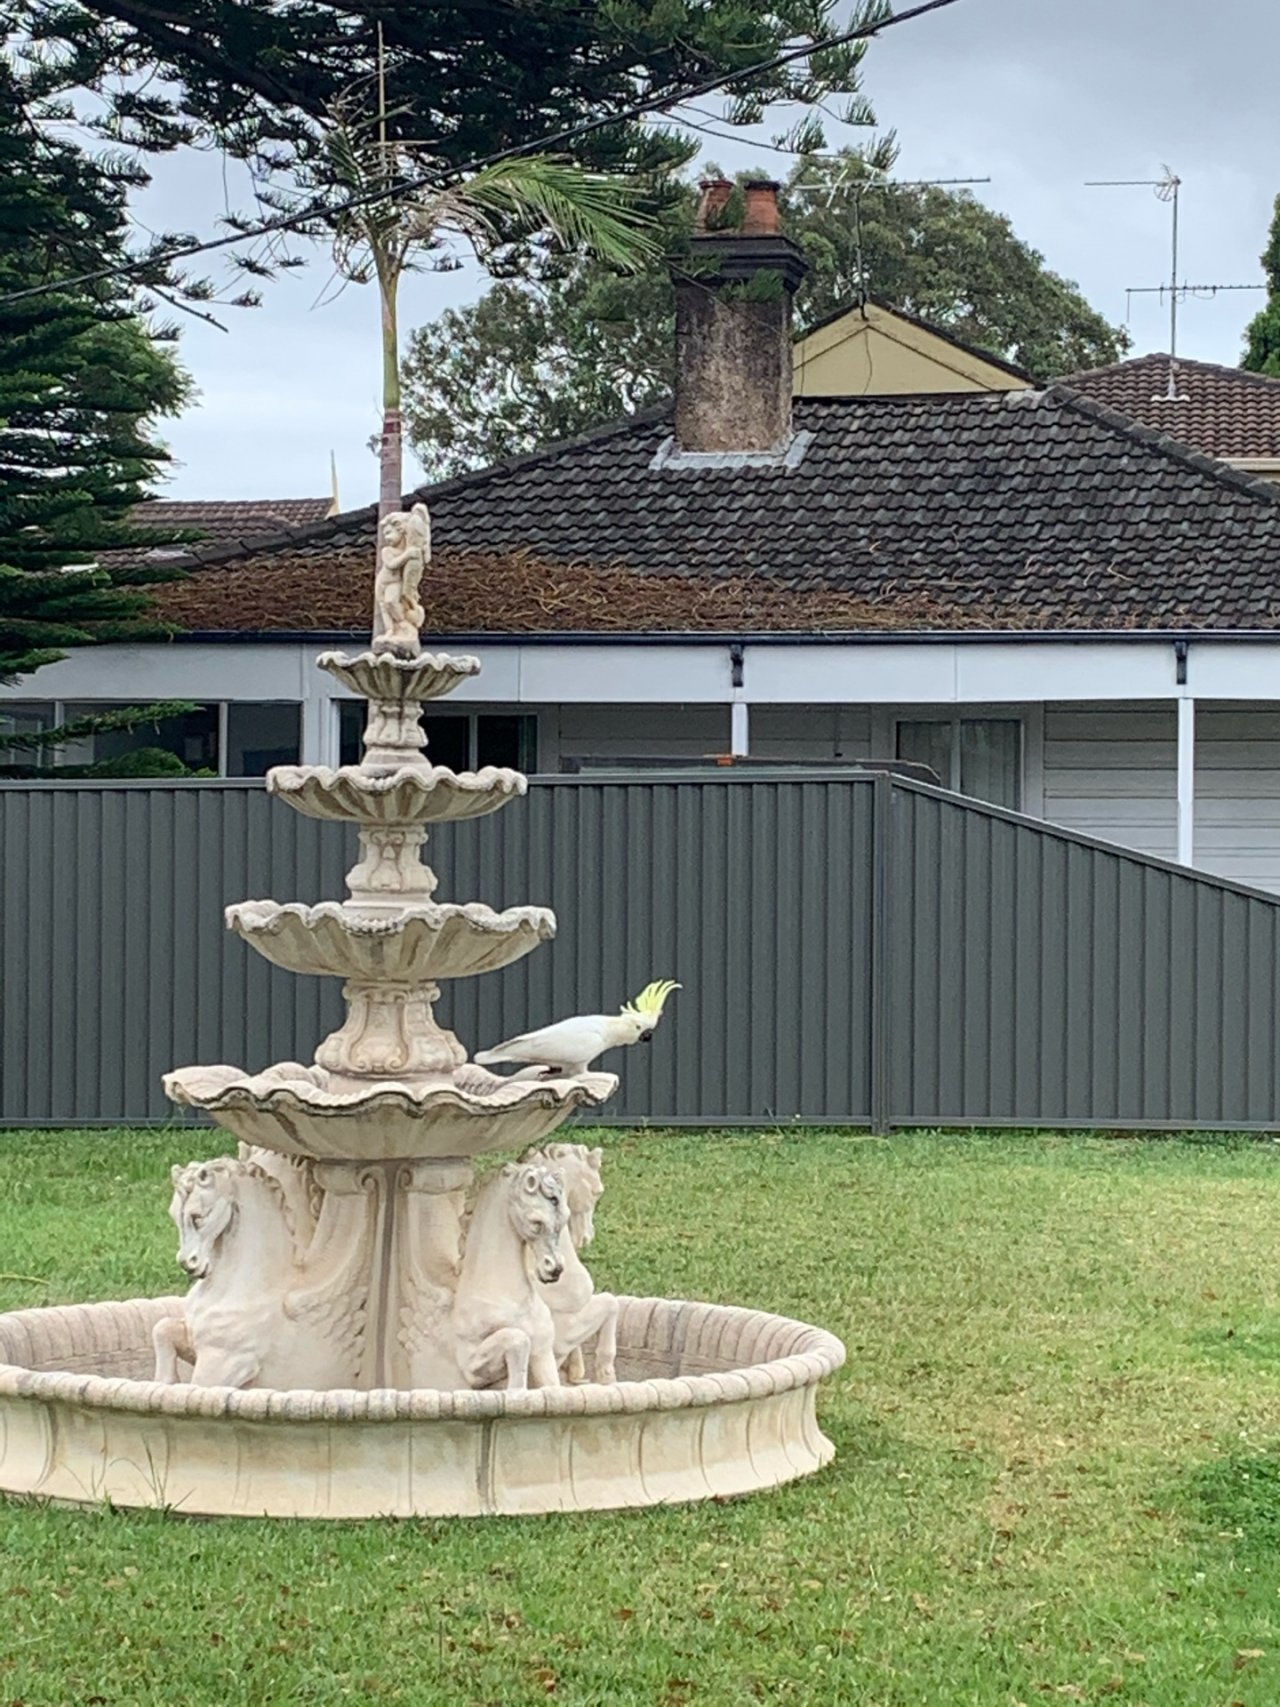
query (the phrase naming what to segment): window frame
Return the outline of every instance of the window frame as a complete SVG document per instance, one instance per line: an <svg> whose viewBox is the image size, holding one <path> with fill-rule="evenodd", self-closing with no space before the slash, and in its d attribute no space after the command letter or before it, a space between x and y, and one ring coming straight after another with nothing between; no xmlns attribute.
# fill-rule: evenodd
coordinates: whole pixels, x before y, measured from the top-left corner
<svg viewBox="0 0 1280 1707"><path fill-rule="evenodd" d="M1028 811L1028 721L1025 713L1016 711L1007 714L1002 710L976 710L968 708L962 712L931 712L923 709L912 715L903 715L896 711L891 719L893 756L900 759L900 729L905 724L934 724L948 727L951 733L950 780L940 780L940 785L950 792L962 794L961 779L962 751L960 735L962 725L966 723L1008 722L1017 727L1017 754L1016 758L1017 802L1009 808L999 802L985 802L1020 813Z"/></svg>
<svg viewBox="0 0 1280 1707"><path fill-rule="evenodd" d="M464 769L471 771L478 769L479 719L486 717L512 717L525 719L531 727L533 762L527 769L527 774L536 774L541 756L541 720L537 712L522 706L507 708L500 705L476 707L468 706L446 707L440 703L439 716L467 720L467 754ZM337 699L338 741L341 748L341 708L347 705L360 705L364 702L349 698Z"/></svg>

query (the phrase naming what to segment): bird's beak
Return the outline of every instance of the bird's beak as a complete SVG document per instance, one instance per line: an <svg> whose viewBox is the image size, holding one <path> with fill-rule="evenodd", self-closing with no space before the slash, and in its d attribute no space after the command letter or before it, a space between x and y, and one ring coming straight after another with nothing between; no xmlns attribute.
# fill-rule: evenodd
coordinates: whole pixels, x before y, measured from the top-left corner
<svg viewBox="0 0 1280 1707"><path fill-rule="evenodd" d="M653 1034L654 1033L651 1032L647 1033L642 1033L639 1041L647 1044L651 1042Z"/></svg>

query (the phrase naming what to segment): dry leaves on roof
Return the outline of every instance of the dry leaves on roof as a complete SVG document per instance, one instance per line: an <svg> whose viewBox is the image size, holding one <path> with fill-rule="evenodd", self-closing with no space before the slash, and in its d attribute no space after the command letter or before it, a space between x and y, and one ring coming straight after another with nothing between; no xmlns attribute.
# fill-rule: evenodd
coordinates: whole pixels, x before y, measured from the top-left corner
<svg viewBox="0 0 1280 1707"><path fill-rule="evenodd" d="M447 633L692 632L943 629L1036 626L1037 611L1024 611L1020 620L1001 620L986 606L893 585L874 598L830 588L792 589L762 574L716 578L641 573L624 568L550 563L530 553L445 552L432 561L423 590L430 630ZM370 623L372 578L369 549L353 546L322 558L273 552L269 559L241 561L196 572L188 580L158 588L157 603L164 618L189 631L314 632L356 630Z"/></svg>

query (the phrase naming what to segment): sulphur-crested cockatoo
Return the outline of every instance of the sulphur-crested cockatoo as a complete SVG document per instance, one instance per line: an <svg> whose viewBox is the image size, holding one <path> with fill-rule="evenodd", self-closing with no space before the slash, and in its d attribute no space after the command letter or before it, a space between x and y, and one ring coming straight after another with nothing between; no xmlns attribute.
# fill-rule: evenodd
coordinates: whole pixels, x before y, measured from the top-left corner
<svg viewBox="0 0 1280 1707"><path fill-rule="evenodd" d="M516 1037L474 1056L477 1065L522 1064L542 1069L539 1076L573 1075L583 1073L598 1056L614 1047L650 1041L669 995L681 985L669 980L658 980L648 985L634 1001L623 1006L617 1015L591 1015L574 1017Z"/></svg>

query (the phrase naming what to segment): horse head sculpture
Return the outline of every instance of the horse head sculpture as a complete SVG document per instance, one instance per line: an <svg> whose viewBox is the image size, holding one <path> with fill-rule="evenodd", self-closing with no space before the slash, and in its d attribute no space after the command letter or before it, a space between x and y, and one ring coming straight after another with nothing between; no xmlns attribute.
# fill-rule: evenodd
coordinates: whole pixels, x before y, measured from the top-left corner
<svg viewBox="0 0 1280 1707"><path fill-rule="evenodd" d="M594 1210L604 1190L601 1169L603 1150L572 1143L552 1143L539 1151L535 1159L559 1175L562 1181L569 1215L568 1226L574 1249L581 1250L590 1244L594 1236Z"/></svg>
<svg viewBox="0 0 1280 1707"><path fill-rule="evenodd" d="M240 1165L227 1158L216 1158L207 1162L193 1162L184 1167L175 1165L170 1172L174 1190L169 1213L179 1231L178 1264L195 1280L208 1277L218 1243L233 1224L237 1209L235 1177Z"/></svg>
<svg viewBox="0 0 1280 1707"><path fill-rule="evenodd" d="M557 1281L564 1270L559 1248L561 1235L567 1225L569 1212L561 1179L550 1168L534 1163L513 1163L503 1168L502 1177L507 1183L507 1210L509 1223L527 1248L537 1278L547 1284Z"/></svg>

